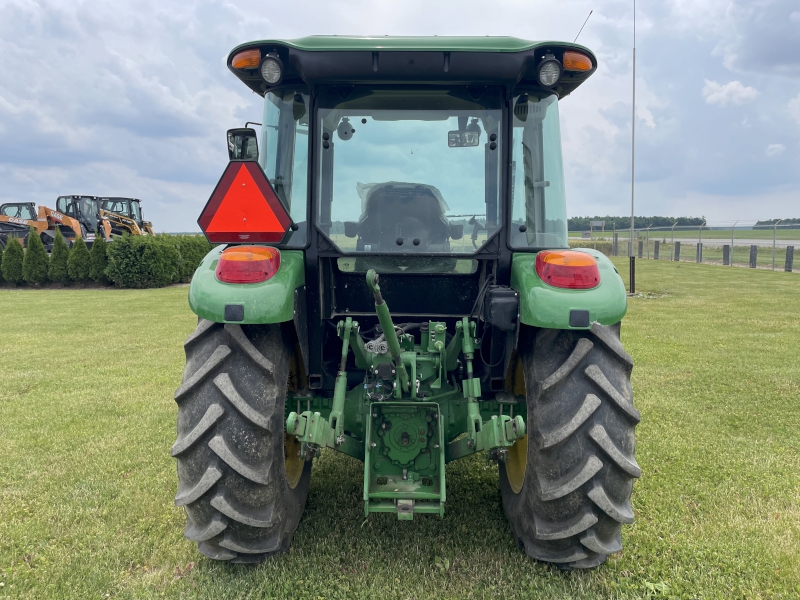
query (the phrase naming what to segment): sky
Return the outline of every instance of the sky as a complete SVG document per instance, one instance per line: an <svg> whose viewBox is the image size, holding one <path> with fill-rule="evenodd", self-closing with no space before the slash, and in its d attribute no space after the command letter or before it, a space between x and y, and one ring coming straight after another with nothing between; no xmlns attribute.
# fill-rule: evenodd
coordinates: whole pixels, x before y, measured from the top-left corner
<svg viewBox="0 0 800 600"><path fill-rule="evenodd" d="M593 12L578 41L592 49L600 60L596 74L560 104L568 215L629 215L631 194L631 115L633 3L613 0L496 0L491 3L468 0L326 0L281 2L172 0L40 2L29 0L0 0L0 202L27 201L52 206L58 193L139 197L157 231L197 231L196 219L226 165L225 131L261 117L263 100L238 81L224 66L228 52L239 43L266 38L292 38L315 34L394 35L509 35L528 39L573 40L589 12ZM639 0L636 9L636 214L641 215L705 216L709 224L800 216L800 2L793 0Z"/></svg>

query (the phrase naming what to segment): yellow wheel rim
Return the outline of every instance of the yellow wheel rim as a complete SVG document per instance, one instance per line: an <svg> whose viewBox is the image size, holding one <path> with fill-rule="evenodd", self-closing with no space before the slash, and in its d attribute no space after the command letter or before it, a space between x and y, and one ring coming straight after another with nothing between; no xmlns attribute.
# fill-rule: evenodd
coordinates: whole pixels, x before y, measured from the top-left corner
<svg viewBox="0 0 800 600"><path fill-rule="evenodd" d="M293 489L297 486L302 475L305 461L300 456L301 444L298 442L296 437L285 433L284 436L284 458L287 481L290 488Z"/></svg>
<svg viewBox="0 0 800 600"><path fill-rule="evenodd" d="M505 468L506 474L510 487L516 494L520 493L524 483L527 462L528 444L528 435L525 436L516 441L514 445L509 448L508 457L505 463Z"/></svg>
<svg viewBox="0 0 800 600"><path fill-rule="evenodd" d="M528 443L528 435L518 440L509 450L508 457L505 464L506 475L511 488L517 495L521 490L524 483L527 463ZM512 393L516 396L526 396L523 365L521 357L519 358L514 368L512 383Z"/></svg>

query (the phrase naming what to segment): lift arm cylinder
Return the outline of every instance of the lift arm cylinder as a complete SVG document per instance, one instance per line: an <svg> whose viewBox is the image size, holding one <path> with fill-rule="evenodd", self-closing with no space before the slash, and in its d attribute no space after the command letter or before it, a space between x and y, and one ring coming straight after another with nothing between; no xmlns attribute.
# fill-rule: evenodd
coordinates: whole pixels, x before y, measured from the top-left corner
<svg viewBox="0 0 800 600"><path fill-rule="evenodd" d="M409 387L408 375L401 358L401 349L389 311L388 307L383 299L378 282L378 274L374 269L370 269L367 273L366 278L367 284L374 296L375 302L375 309L388 346L389 352L394 361L396 372L398 373L401 385L403 391L408 391Z"/></svg>

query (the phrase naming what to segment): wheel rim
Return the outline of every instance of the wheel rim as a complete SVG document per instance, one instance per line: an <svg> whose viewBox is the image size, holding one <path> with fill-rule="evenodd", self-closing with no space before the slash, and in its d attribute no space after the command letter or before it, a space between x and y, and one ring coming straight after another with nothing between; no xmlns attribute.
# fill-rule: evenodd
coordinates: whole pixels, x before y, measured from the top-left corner
<svg viewBox="0 0 800 600"><path fill-rule="evenodd" d="M516 441L514 445L509 448L508 457L505 463L505 469L508 482L512 490L517 494L520 492L523 486L526 472L528 447L528 436L526 435Z"/></svg>
<svg viewBox="0 0 800 600"><path fill-rule="evenodd" d="M516 441L514 445L509 448L508 457L505 463L505 469L508 482L511 488L515 494L520 493L524 483L527 465L528 445L528 436L526 435ZM517 397L525 397L526 393L523 363L522 358L518 359L514 369L512 383L512 393Z"/></svg>
<svg viewBox="0 0 800 600"><path fill-rule="evenodd" d="M298 442L296 437L285 433L284 436L284 459L287 482L290 488L293 489L297 486L302 475L305 461L300 456L301 444Z"/></svg>

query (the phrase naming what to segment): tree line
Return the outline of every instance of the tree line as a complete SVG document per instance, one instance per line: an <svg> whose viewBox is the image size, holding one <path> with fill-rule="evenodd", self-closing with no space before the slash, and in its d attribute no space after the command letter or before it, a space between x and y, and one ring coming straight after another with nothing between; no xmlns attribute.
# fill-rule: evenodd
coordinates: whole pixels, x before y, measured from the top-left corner
<svg viewBox="0 0 800 600"><path fill-rule="evenodd" d="M792 229L800 228L800 218L781 219L779 225L782 228L787 226ZM779 219L772 219L768 220L762 220L758 221L754 227L760 229L772 228L775 223Z"/></svg>
<svg viewBox="0 0 800 600"><path fill-rule="evenodd" d="M630 229L630 217L608 216L603 217L599 216L589 217L573 217L568 219L568 231L591 231L590 221L605 221L605 231ZM634 229L641 229L649 227L671 227L677 223L678 226L701 226L705 221L705 217L683 217L645 216L640 217L638 216L634 218Z"/></svg>
<svg viewBox="0 0 800 600"><path fill-rule="evenodd" d="M211 250L211 245L204 236L193 235L179 236L162 235L152 236L134 236L124 235L107 244L101 235L97 235L90 251L82 238L76 238L71 249L57 228L51 255L48 255L36 231L31 230L24 249L17 238L9 238L4 250L0 255L0 283L6 282L15 285L25 284L37 286L47 283L68 284L73 283L84 284L92 282L102 285L114 284L120 287L135 288L162 287L173 283L188 282L204 256Z"/></svg>

